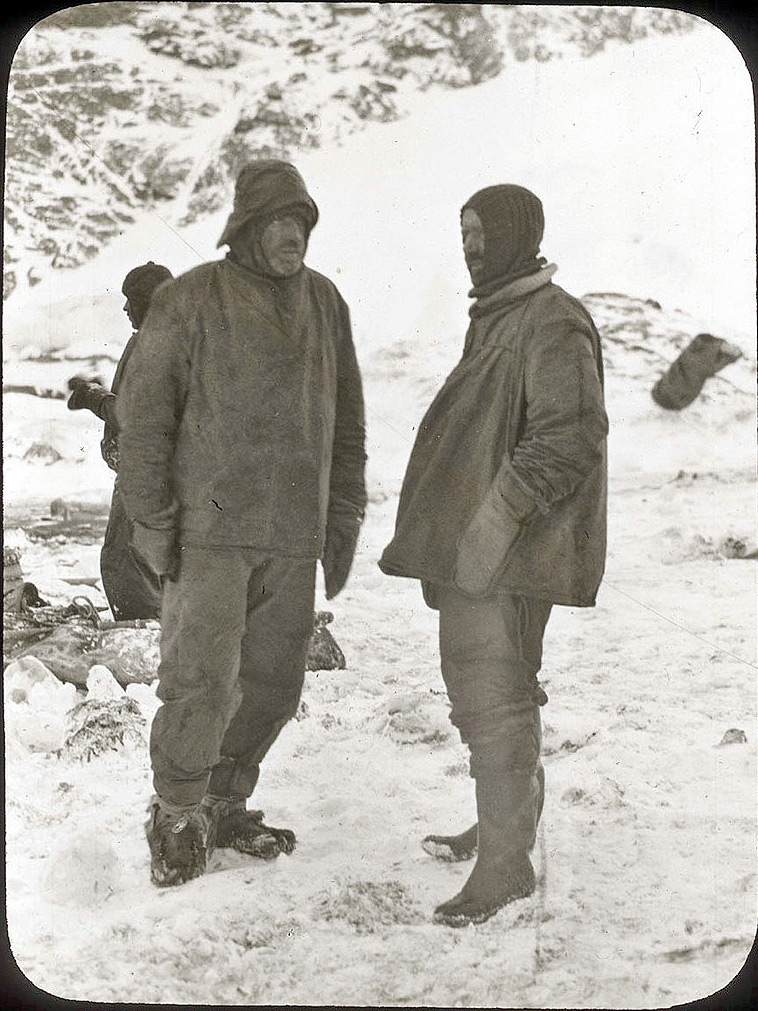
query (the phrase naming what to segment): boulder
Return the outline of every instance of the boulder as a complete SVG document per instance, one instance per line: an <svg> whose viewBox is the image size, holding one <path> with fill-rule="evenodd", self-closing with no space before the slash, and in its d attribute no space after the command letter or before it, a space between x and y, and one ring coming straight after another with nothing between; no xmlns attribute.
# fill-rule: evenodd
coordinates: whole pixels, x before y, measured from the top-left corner
<svg viewBox="0 0 758 1011"><path fill-rule="evenodd" d="M333 614L328 611L319 611L314 614L314 626L307 653L306 670L315 671L346 668L346 661L342 651L326 626L333 621Z"/></svg>
<svg viewBox="0 0 758 1011"><path fill-rule="evenodd" d="M747 735L741 728L730 728L725 732L720 741L718 746L723 747L732 744L738 744L747 743Z"/></svg>

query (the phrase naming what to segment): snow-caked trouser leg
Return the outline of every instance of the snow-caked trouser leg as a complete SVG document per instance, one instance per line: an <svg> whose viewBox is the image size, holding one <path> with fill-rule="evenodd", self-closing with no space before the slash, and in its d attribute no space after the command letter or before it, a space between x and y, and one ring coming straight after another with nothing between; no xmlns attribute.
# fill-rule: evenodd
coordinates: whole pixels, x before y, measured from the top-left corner
<svg viewBox="0 0 758 1011"><path fill-rule="evenodd" d="M451 718L470 750L470 770L476 785L478 832L478 858L470 876L459 895L435 909L435 921L455 926L484 921L509 902L528 895L534 890L534 874L529 855L534 843L544 798L544 771L540 762L541 728L539 703L544 697L535 678L541 664L543 634L551 609L551 604L522 596L501 594L475 600L446 587L440 595L440 648L442 672L451 704Z"/></svg>
<svg viewBox="0 0 758 1011"><path fill-rule="evenodd" d="M254 791L260 772L260 764L286 723L296 714L302 692L309 640L312 634L315 585L315 561L276 557L253 573L248 584L246 626L240 649L239 682L242 697L221 744L221 757L211 774L205 803L213 805L217 813L217 845L231 847L258 857L270 858L294 850L295 838L293 831L265 826L261 811L246 811L246 800Z"/></svg>
<svg viewBox="0 0 758 1011"><path fill-rule="evenodd" d="M100 566L103 588L115 620L156 619L160 617L162 596L158 577L135 556L131 547L131 523L127 516L122 497L116 479L103 545L100 556Z"/></svg>
<svg viewBox="0 0 758 1011"><path fill-rule="evenodd" d="M165 583L162 616L161 657L157 695L163 704L152 722L150 747L156 795L147 829L151 849L153 878L158 884L176 884L203 872L215 825L202 804L211 771L221 758L221 743L240 699L238 683L242 645L248 626L248 590L252 577L272 561L262 554L247 548L203 548L183 544L178 578Z"/></svg>

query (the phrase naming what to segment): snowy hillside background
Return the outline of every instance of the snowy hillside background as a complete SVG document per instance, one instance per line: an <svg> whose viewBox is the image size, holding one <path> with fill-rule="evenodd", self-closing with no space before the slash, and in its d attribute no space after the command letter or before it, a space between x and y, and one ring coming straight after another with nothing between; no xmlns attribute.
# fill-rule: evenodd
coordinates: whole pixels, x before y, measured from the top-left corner
<svg viewBox="0 0 758 1011"><path fill-rule="evenodd" d="M9 92L4 275L4 384L63 394L69 374L90 370L109 380L129 332L119 288L126 270L151 258L178 272L215 257L238 166L259 153L288 157L300 167L322 212L306 260L336 281L350 305L368 405L370 505L351 584L331 606L348 670L308 673L303 710L271 754L256 799L272 823L295 827L301 843L293 856L265 866L220 851L207 876L169 893L151 887L142 824L150 788L145 736L155 704L154 683L121 690L100 667L85 694L29 663L6 669L8 916L15 958L34 984L62 996L92 1001L602 1007L659 1006L692 999L726 984L742 965L755 933L755 397L754 139L751 85L738 51L716 28L680 12L640 8L501 7L492 5L107 3L69 9L37 25L18 49ZM384 578L375 562L389 538L415 425L462 348L469 285L460 251L458 208L475 189L499 180L523 183L542 196L548 222L542 252L560 266L555 280L586 303L604 336L611 435L610 545L607 576L595 610L555 609L545 644L547 802L537 850L538 893L479 927L456 933L430 924L431 909L461 885L466 867L436 865L417 845L426 832L462 828L474 814L464 751L452 732L436 656L436 621L413 582ZM83 592L102 607L97 556L112 480L98 453L99 424L56 399L15 392L4 394L5 543L21 549L23 571L53 603ZM664 413L650 399L650 386L690 339L702 329L739 344L746 353L682 413ZM124 707L124 743L87 761L71 741L77 703L110 697ZM75 503L94 521L87 537L40 535L56 497Z"/></svg>

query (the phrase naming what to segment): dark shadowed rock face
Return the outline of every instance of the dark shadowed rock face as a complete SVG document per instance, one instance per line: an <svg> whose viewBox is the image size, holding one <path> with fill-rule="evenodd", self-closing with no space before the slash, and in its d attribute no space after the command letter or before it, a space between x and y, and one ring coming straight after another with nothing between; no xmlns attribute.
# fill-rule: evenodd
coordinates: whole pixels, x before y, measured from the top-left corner
<svg viewBox="0 0 758 1011"><path fill-rule="evenodd" d="M9 87L6 160L4 298L38 283L47 270L74 267L92 259L131 223L141 208L172 204L170 216L180 226L203 218L228 202L238 168L253 157L296 157L300 151L342 141L368 123L402 117L409 94L432 87L462 88L496 77L509 60L548 59L569 49L589 55L603 48L607 39L632 41L650 33L687 30L695 20L676 11L637 9L536 8L470 4L214 3L111 3L72 6L41 21L23 40L14 60Z"/></svg>

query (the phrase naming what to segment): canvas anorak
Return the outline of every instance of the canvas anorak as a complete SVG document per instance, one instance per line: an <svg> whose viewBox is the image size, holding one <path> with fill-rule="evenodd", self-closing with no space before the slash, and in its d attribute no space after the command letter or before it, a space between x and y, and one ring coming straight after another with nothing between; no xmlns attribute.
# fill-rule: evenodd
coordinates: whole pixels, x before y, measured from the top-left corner
<svg viewBox="0 0 758 1011"><path fill-rule="evenodd" d="M500 591L567 605L592 606L603 573L606 547L606 437L608 425L603 399L603 370L599 334L583 305L550 280L553 267L512 282L474 306L462 357L433 401L421 424L401 491L395 533L379 564L384 573L418 578L426 583L454 586L476 597Z"/></svg>
<svg viewBox="0 0 758 1011"><path fill-rule="evenodd" d="M346 305L330 280L305 267L291 278L273 281L226 259L198 267L163 287L153 300L118 397L120 484L130 516L148 528L175 528L183 542L202 546L223 545L249 546L279 554L315 558L322 554L330 499L345 500L360 511L365 507L363 397Z"/></svg>

